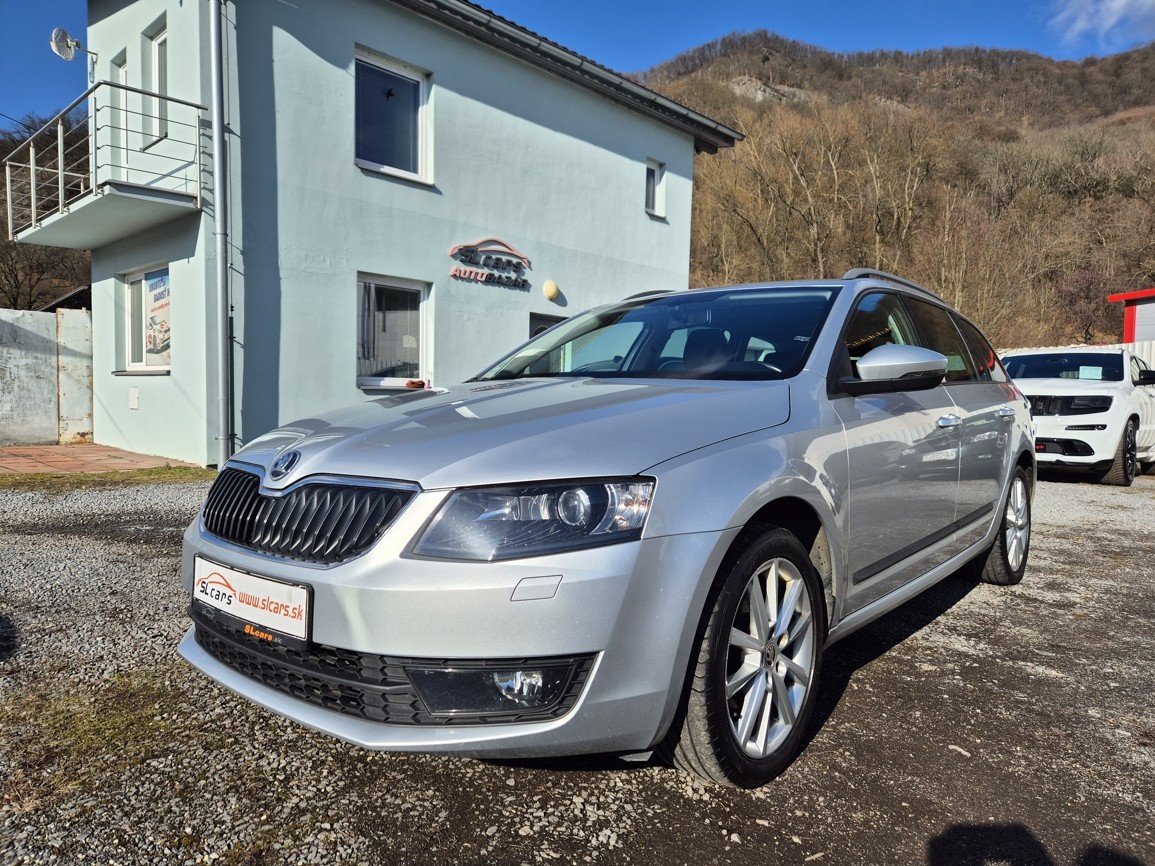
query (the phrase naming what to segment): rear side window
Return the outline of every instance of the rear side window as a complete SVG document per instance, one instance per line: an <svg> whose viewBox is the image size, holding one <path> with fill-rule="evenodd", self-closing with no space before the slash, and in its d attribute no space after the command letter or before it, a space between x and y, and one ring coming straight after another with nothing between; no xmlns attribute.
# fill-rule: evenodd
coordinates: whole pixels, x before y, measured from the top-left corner
<svg viewBox="0 0 1155 866"><path fill-rule="evenodd" d="M913 298L907 298L906 303L918 329L921 345L946 356L948 362L946 378L947 383L956 382L979 381L979 376L962 335L945 309Z"/></svg>

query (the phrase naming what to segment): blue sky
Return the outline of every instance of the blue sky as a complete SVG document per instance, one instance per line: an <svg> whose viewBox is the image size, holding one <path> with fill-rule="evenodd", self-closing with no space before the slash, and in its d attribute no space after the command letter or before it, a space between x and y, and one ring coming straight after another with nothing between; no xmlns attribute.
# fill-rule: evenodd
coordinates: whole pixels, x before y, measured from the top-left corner
<svg viewBox="0 0 1155 866"><path fill-rule="evenodd" d="M884 49L912 50L964 45L1027 50L1058 59L1079 59L1091 55L1103 56L1155 41L1155 0L813 0L799 3L782 0L608 0L492 0L480 4L521 25L613 69L625 72L645 69L690 48L732 32L765 29L833 51ZM30 112L48 117L67 105L87 87L84 56L67 64L49 52L48 37L54 27L63 27L84 42L86 0L0 0L0 114L19 119ZM12 126L7 117L0 117L0 127ZM277 0L243 0L247 2L273 2Z"/></svg>

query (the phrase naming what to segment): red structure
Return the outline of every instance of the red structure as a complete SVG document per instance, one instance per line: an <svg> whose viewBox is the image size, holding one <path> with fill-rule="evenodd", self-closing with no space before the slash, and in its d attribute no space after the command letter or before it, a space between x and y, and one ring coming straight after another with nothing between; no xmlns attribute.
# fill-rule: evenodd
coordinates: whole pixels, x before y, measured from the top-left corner
<svg viewBox="0 0 1155 866"><path fill-rule="evenodd" d="M1111 295L1106 299L1110 302L1121 302L1125 304L1124 315L1123 343L1130 343L1142 341L1155 340L1155 288Z"/></svg>

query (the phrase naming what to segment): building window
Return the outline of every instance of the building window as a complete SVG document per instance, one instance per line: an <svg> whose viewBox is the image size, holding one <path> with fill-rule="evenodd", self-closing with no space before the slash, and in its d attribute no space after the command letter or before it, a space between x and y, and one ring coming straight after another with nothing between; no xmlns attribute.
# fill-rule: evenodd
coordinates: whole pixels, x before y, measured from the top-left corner
<svg viewBox="0 0 1155 866"><path fill-rule="evenodd" d="M564 321L564 317L543 314L529 313L529 337L535 337L547 330L554 325Z"/></svg>
<svg viewBox="0 0 1155 866"><path fill-rule="evenodd" d="M428 86L427 77L381 60L358 57L355 64L356 92L355 117L356 132L355 157L358 165L419 180L426 180L426 147L425 118Z"/></svg>
<svg viewBox="0 0 1155 866"><path fill-rule="evenodd" d="M153 92L165 97L168 93L167 50L167 30L162 30L151 39L151 82ZM168 109L167 100L154 96L151 101L152 130L154 138L158 139L167 136Z"/></svg>
<svg viewBox="0 0 1155 866"><path fill-rule="evenodd" d="M648 214L658 217L665 217L665 164L648 158L646 162L645 187L645 209Z"/></svg>
<svg viewBox="0 0 1155 866"><path fill-rule="evenodd" d="M132 369L142 369L169 368L171 361L171 315L169 269L165 268L129 275L126 280L127 290L127 368Z"/></svg>
<svg viewBox="0 0 1155 866"><path fill-rule="evenodd" d="M404 387L426 379L423 349L425 342L422 309L427 293L426 286L408 281L363 279L359 284L357 383L359 387Z"/></svg>

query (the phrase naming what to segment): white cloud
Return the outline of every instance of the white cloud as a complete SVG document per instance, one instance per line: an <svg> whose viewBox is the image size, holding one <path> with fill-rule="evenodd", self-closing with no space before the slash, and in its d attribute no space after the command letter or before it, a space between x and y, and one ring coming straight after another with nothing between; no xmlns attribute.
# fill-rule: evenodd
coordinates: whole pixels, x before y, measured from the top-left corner
<svg viewBox="0 0 1155 866"><path fill-rule="evenodd" d="M1076 43L1092 38L1103 50L1116 50L1155 39L1155 0L1056 0L1053 7L1054 13L1049 22L1050 26L1059 33L1065 43Z"/></svg>

